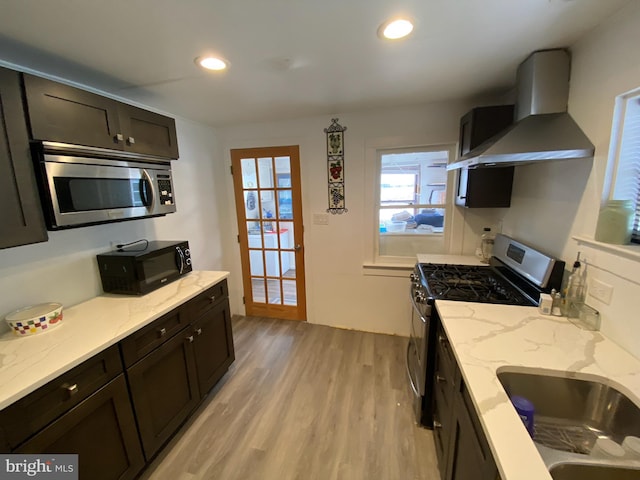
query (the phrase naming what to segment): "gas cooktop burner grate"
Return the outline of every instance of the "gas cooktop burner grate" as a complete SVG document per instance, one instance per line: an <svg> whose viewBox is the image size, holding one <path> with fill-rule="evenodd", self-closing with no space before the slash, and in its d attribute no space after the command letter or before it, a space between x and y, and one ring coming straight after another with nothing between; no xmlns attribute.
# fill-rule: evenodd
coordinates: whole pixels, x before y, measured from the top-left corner
<svg viewBox="0 0 640 480"><path fill-rule="evenodd" d="M475 302L517 305L531 305L531 301L518 290L496 273L490 266L443 265L437 264L420 264L421 269L428 295L436 299L440 299Z"/></svg>

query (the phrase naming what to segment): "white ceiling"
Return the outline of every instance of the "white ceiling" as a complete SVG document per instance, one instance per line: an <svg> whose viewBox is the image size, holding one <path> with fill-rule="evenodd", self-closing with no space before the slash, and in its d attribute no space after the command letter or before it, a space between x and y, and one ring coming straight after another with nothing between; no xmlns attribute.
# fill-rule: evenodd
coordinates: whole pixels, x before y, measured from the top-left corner
<svg viewBox="0 0 640 480"><path fill-rule="evenodd" d="M0 60L77 82L181 116L217 126L369 109L498 94L514 87L516 66L533 50L570 45L630 0L0 0ZM415 19L415 31L405 40L392 42L380 40L375 33L382 21L401 13ZM231 62L231 68L222 74L202 71L194 63L195 56L216 51Z"/></svg>

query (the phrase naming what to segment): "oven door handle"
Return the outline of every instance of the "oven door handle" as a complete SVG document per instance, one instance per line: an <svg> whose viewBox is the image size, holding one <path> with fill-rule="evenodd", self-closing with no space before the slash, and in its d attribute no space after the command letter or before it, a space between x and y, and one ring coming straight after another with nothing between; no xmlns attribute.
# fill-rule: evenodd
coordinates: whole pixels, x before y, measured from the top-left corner
<svg viewBox="0 0 640 480"><path fill-rule="evenodd" d="M411 387L416 397L419 397L420 395L416 387L411 374L411 371L409 359L409 353L411 345L411 341L409 341L407 345L406 362L407 373L408 375Z"/></svg>

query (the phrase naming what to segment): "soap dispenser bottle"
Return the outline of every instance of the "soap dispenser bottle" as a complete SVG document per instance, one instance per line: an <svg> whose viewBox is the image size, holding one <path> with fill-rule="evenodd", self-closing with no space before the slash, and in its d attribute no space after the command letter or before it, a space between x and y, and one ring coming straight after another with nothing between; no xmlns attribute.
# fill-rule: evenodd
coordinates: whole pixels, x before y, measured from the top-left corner
<svg viewBox="0 0 640 480"><path fill-rule="evenodd" d="M570 318L575 318L579 317L581 306L585 302L586 290L585 286L586 284L586 274L585 261L580 262L580 252L578 252L577 258L573 265L572 271L567 281L564 298L565 314Z"/></svg>

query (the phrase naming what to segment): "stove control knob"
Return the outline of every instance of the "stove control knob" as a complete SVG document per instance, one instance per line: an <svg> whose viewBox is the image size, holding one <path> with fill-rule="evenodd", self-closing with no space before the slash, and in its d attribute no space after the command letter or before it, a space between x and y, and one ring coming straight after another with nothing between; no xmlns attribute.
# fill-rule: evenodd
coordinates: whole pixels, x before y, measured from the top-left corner
<svg viewBox="0 0 640 480"><path fill-rule="evenodd" d="M421 291L416 291L414 297L417 303L425 303L426 301L426 297L425 293Z"/></svg>
<svg viewBox="0 0 640 480"><path fill-rule="evenodd" d="M411 273L410 275L410 279L413 283L417 283L419 280L418 275L415 273Z"/></svg>

